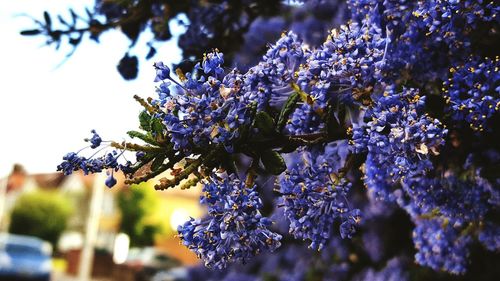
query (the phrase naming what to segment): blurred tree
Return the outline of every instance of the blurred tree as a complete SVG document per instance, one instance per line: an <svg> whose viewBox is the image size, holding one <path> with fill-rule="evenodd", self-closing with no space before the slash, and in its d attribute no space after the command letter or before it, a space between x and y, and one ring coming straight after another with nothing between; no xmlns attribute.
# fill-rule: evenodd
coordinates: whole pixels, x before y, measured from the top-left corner
<svg viewBox="0 0 500 281"><path fill-rule="evenodd" d="M12 211L9 232L15 234L35 236L47 241L55 246L61 234L66 228L69 217L73 211L69 202L63 197L55 192L45 191L38 191L22 195L17 201Z"/></svg>
<svg viewBox="0 0 500 281"><path fill-rule="evenodd" d="M58 50L61 45L67 44L72 48L67 57L71 56L81 42L90 39L98 43L101 34L109 30L119 30L130 39L130 47L118 64L118 70L125 80L136 79L138 62L137 56L129 54L138 41L140 34L146 31L150 31L154 37L146 43L149 50L144 56L149 59L156 54L155 46L172 38L172 34L169 22L175 20L178 24L186 27L186 32L180 36L179 44L188 67L192 66L191 61L201 57L203 53L210 49L217 48L226 53L227 59L231 58L234 51L238 50L244 41L243 36L253 21L259 16L270 16L277 15L281 6L289 6L278 0L194 0L180 1L158 0L96 0L94 7L85 9L84 13L80 14L69 8L68 15L54 15L47 11L43 12L43 18L39 20L33 18L35 25L29 29L21 31L21 35L32 36L45 36L47 45L54 45Z"/></svg>
<svg viewBox="0 0 500 281"><path fill-rule="evenodd" d="M145 184L135 185L120 193L118 197L118 204L122 217L121 219L120 230L130 236L131 246L145 246L154 245L154 236L162 231L161 225L153 219L154 213L158 206L159 200L155 195L154 190Z"/></svg>
<svg viewBox="0 0 500 281"><path fill-rule="evenodd" d="M140 68L138 56L150 59L157 53L157 46L173 38L173 26L181 26L183 30L178 39L178 45L183 53L183 61L174 67L187 72L202 58L204 53L216 49L224 53L226 65L236 65L244 68L249 66L264 53L267 44L276 40L283 30L292 30L298 33L311 45L321 44L325 31L341 23L346 15L344 1L330 0L311 1L295 0L188 0L182 1L160 0L96 0L94 7L85 9L84 13L78 13L71 8L66 15L55 15L49 11L45 11L40 19L33 18L34 25L20 32L26 36L43 36L46 40L46 45L53 45L58 51L61 46L69 46L70 50L66 57L70 57L82 42L89 39L99 43L100 35L107 31L117 30L123 33L130 41L129 47L117 65L117 69L125 80L135 79ZM138 50L134 49L141 34L150 32L153 37L145 43L147 51L142 54L137 54ZM297 5L305 1L305 5Z"/></svg>

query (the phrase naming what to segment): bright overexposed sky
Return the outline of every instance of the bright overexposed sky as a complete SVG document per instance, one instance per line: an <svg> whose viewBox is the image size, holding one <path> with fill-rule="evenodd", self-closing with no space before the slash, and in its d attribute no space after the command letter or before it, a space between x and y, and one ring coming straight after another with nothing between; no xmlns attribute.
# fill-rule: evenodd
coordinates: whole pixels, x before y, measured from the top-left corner
<svg viewBox="0 0 500 281"><path fill-rule="evenodd" d="M162 44L154 58L148 61L140 60L140 69L138 78L130 82L124 81L116 70L116 65L127 49L130 42L124 35L117 31L109 31L100 37L101 45L87 39L80 45L74 55L60 67L55 68L64 58L66 51L55 51L53 47L41 47L44 42L42 36L26 37L19 35L20 30L34 28L31 19L18 14L28 14L40 19L44 10L67 15L67 7L74 7L77 12L82 12L85 6L92 8L94 0L19 0L13 1L1 0L0 6L0 178L7 175L15 163L22 164L29 173L53 172L66 152L75 151L87 145L82 139L90 136L90 129L96 129L105 140L122 140L126 131L137 128L137 116L141 108L131 97L135 94L145 97L154 95L154 75L153 62L160 60L170 63L179 61L181 54L174 40ZM151 34L143 34L132 52L143 59L147 52L144 42L151 38Z"/></svg>

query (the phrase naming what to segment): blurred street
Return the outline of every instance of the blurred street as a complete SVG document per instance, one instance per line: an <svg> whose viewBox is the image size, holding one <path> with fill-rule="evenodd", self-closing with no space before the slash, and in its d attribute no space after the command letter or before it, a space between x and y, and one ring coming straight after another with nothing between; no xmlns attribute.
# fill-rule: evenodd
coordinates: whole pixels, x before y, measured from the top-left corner
<svg viewBox="0 0 500 281"><path fill-rule="evenodd" d="M54 273L51 280L54 281L79 281L78 278L78 277L68 275L64 273L60 272L54 272ZM107 278L93 278L88 281L110 281L113 279Z"/></svg>

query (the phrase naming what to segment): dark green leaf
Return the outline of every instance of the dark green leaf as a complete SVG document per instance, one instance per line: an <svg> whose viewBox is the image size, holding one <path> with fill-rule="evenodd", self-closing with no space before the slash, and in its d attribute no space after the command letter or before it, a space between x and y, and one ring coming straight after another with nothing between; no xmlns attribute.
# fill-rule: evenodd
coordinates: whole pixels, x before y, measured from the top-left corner
<svg viewBox="0 0 500 281"><path fill-rule="evenodd" d="M157 146L159 145L158 143L154 138L147 134L142 133L137 131L128 131L127 134L132 138L138 138L149 144Z"/></svg>
<svg viewBox="0 0 500 281"><path fill-rule="evenodd" d="M93 19L93 15L91 11L86 7L85 10L89 20L92 20Z"/></svg>
<svg viewBox="0 0 500 281"><path fill-rule="evenodd" d="M263 111L259 111L256 115L255 120L255 125L263 134L268 135L275 133L274 128L274 122L271 116L267 113Z"/></svg>
<svg viewBox="0 0 500 281"><path fill-rule="evenodd" d="M338 119L340 122L340 124L346 124L347 118L346 106L339 106L337 110Z"/></svg>
<svg viewBox="0 0 500 281"><path fill-rule="evenodd" d="M141 22L139 22L135 20L131 20L127 21L123 21L123 22L120 27L121 27L121 31L132 41L132 47L136 42L140 33L141 33L142 26Z"/></svg>
<svg viewBox="0 0 500 281"><path fill-rule="evenodd" d="M266 171L274 175L278 175L282 173L282 172L286 170L286 164L283 158L278 152L271 150L266 150L260 155L262 163L263 164Z"/></svg>
<svg viewBox="0 0 500 281"><path fill-rule="evenodd" d="M167 156L166 154L160 154L159 156L158 154L152 163L151 166L151 170L154 171L158 170L161 167Z"/></svg>
<svg viewBox="0 0 500 281"><path fill-rule="evenodd" d="M155 48L151 46L149 50L147 56L146 54L146 59L148 60L152 58L156 53L157 52Z"/></svg>
<svg viewBox="0 0 500 281"><path fill-rule="evenodd" d="M129 56L127 52L118 63L117 69L122 77L126 80L132 80L136 78L137 77L139 62L137 56ZM96 39L97 37L93 38Z"/></svg>
<svg viewBox="0 0 500 281"><path fill-rule="evenodd" d="M37 35L41 33L41 30L35 29L31 30L24 30L20 32L20 34L26 36Z"/></svg>
<svg viewBox="0 0 500 281"><path fill-rule="evenodd" d="M297 145L289 144L288 145L284 145L279 151L281 153L289 153L293 152L297 149Z"/></svg>
<svg viewBox="0 0 500 281"><path fill-rule="evenodd" d="M163 134L163 126L162 122L158 119L154 118L152 118L150 122L150 124L151 132L152 132L154 136L162 136Z"/></svg>
<svg viewBox="0 0 500 281"><path fill-rule="evenodd" d="M80 36L76 38L71 38L69 39L69 43L74 46L78 45L81 41L82 40L82 36Z"/></svg>
<svg viewBox="0 0 500 281"><path fill-rule="evenodd" d="M340 130L340 126L335 116L333 106L329 105L326 117L326 124L327 134L330 136L334 136L336 132L337 132Z"/></svg>
<svg viewBox="0 0 500 281"><path fill-rule="evenodd" d="M482 176L486 178L493 179L498 178L500 175L500 164L495 164L497 165L489 165L485 166L482 170L481 175Z"/></svg>
<svg viewBox="0 0 500 281"><path fill-rule="evenodd" d="M69 26L69 24L64 20L65 19L61 17L63 16L58 15L58 19L60 23L66 26Z"/></svg>
<svg viewBox="0 0 500 281"><path fill-rule="evenodd" d="M240 140L246 140L249 134L250 130L250 124L247 124L241 128ZM255 102L251 104L249 110L250 112L249 117L253 121L256 111L257 104Z"/></svg>
<svg viewBox="0 0 500 281"><path fill-rule="evenodd" d="M151 127L150 125L151 121L151 117L148 113L147 111L142 111L139 116L140 126L143 130L147 131L151 131Z"/></svg>
<svg viewBox="0 0 500 281"><path fill-rule="evenodd" d="M51 29L51 25L52 23L51 18L48 12L46 10L44 13L44 17L47 29L49 30Z"/></svg>
<svg viewBox="0 0 500 281"><path fill-rule="evenodd" d="M278 132L280 132L286 124L288 117L293 111L296 105L300 98L299 94L295 91L287 100L283 107L282 108L278 118L277 127Z"/></svg>
<svg viewBox="0 0 500 281"><path fill-rule="evenodd" d="M69 10L72 18L72 25L74 26L76 24L78 17L78 16L74 11L74 10L70 8Z"/></svg>

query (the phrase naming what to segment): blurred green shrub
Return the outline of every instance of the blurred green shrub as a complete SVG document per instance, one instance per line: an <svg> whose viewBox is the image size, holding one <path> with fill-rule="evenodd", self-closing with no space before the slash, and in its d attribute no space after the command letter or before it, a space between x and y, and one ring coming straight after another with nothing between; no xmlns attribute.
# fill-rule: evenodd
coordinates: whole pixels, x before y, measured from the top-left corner
<svg viewBox="0 0 500 281"><path fill-rule="evenodd" d="M68 219L73 211L70 203L62 196L55 192L47 191L37 191L21 195L17 200L11 214L11 219L9 228L9 232L14 234L27 235L38 237L51 243L55 246L60 236L67 226Z"/></svg>
<svg viewBox="0 0 500 281"><path fill-rule="evenodd" d="M146 184L132 185L130 188L119 193L118 198L118 205L121 215L120 231L126 233L130 238L131 246L138 247L154 245L154 236L162 232L162 228L159 222L154 219L155 214L158 208L159 200L153 188L152 188Z"/></svg>

